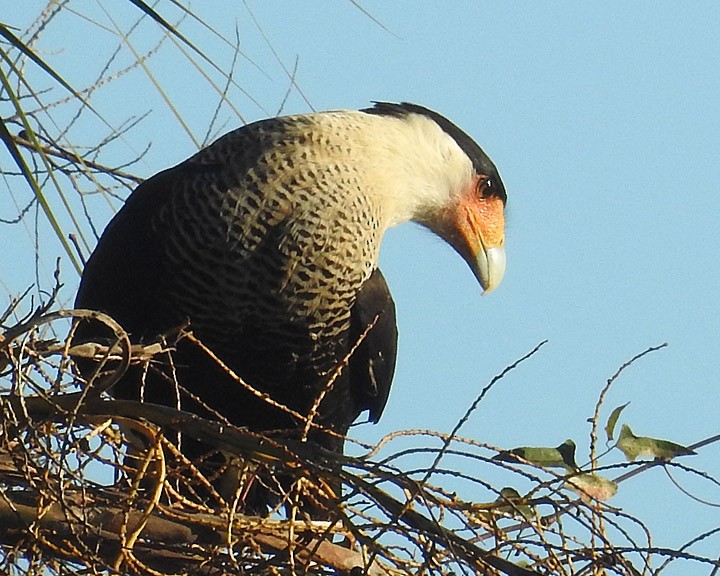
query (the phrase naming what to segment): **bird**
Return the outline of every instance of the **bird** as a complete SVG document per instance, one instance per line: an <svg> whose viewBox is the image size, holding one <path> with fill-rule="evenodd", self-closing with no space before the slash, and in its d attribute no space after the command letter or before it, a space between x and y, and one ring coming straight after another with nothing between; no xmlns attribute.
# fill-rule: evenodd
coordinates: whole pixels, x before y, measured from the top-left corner
<svg viewBox="0 0 720 576"><path fill-rule="evenodd" d="M378 422L387 403L396 364L398 332L393 298L377 263L382 239L387 229L412 220L447 242L465 261L486 294L499 286L505 272L505 188L495 165L475 141L443 115L417 104L376 102L369 108L306 113L264 119L233 130L186 160L145 180L134 190L104 230L84 269L74 306L108 313L126 330L133 342L147 342L183 323L225 366L185 339L175 343L174 379L123 377L109 392L115 397L175 406L200 415L220 418L233 425L286 438L299 438L340 454L350 427L366 411L370 422ZM100 337L102 328L85 327L83 337ZM238 384L228 368L254 390Z"/></svg>

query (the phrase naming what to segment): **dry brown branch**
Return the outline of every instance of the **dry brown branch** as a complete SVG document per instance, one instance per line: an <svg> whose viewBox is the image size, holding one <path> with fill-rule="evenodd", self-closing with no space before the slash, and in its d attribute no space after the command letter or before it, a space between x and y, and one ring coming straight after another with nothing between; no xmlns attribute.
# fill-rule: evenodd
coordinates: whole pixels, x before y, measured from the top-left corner
<svg viewBox="0 0 720 576"><path fill-rule="evenodd" d="M72 542L82 532L83 544L91 549L97 550L110 565L120 553L121 531L142 526L142 541L133 546L133 554L148 566L166 570L171 561L177 570L188 570L188 565L201 565L205 559L199 551L203 548L211 549L219 546L229 528L234 542L249 540L259 544L264 553L281 553L289 548L288 523L246 517L229 526L226 519L216 515L167 511L172 520L161 516L161 511L145 519L143 513L109 506L103 501L97 509L79 495L66 495L64 503L46 503L40 511L40 500L32 501L23 494L6 494L0 504L0 541L6 545L17 545L27 538L26 531L53 532L54 551L66 551L67 560L77 560L72 546L57 546L58 541ZM304 564L313 562L348 571L357 566L365 566L366 560L361 554L323 539L326 527L316 523L298 521L293 529L299 536L294 545L296 558ZM366 568L369 576L393 574L393 570L375 563ZM163 543L163 548L158 548L154 543Z"/></svg>
<svg viewBox="0 0 720 576"><path fill-rule="evenodd" d="M653 547L646 529L638 521L584 494L568 482L578 474L546 470L527 461L497 459L499 449L455 435L428 431L406 431L393 434L364 456L354 457L308 451L306 443L269 437L173 408L110 398L103 392L132 365L160 364L173 350L162 342L147 346L130 345L122 328L102 316L80 311L47 313L46 308L7 330L0 344L7 365L0 379L0 551L0 570L18 572L19 562L44 567L28 574L71 574L79 568L95 573L132 575L201 574L337 574L361 570L370 575L477 573L495 575L604 573L627 574L648 573L654 556L713 563L684 549L675 556L668 550ZM234 499L229 503L216 493L203 461L189 461L172 442L178 433L231 455L246 468ZM268 484L282 505L268 519L243 514L244 495L258 482ZM73 321L103 321L115 335L117 344L74 343ZM73 360L98 363L91 377L81 380L72 372ZM323 521L309 519L296 502L310 502L325 512ZM327 487L340 482L344 487L342 498ZM499 486L523 486L522 496ZM49 339L44 336L50 329L66 339ZM169 340L185 335L181 328Z"/></svg>

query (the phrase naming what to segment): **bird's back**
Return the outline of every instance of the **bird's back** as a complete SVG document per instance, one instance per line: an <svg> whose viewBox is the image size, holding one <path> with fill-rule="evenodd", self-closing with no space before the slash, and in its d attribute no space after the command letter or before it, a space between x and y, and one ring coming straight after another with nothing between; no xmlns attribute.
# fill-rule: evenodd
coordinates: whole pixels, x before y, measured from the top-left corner
<svg viewBox="0 0 720 576"><path fill-rule="evenodd" d="M193 333L249 384L296 411L306 413L351 348L350 339L360 332L352 327L352 311L361 288L373 274L382 227L379 214L368 196L363 194L362 176L350 161L352 132L339 134L334 124L317 124L312 116L266 120L232 132L181 164L149 179L135 190L107 228L87 264L75 305L109 312L136 340L150 339L188 320ZM232 422L258 429L298 427L298 422L249 394L195 346L181 341L174 359L182 385ZM362 373L363 385L353 388L349 368L343 371L321 405L319 420L343 434L362 410L369 409L376 420L382 410L394 367L395 337L394 309L384 280L376 272L373 291L378 293L360 313L391 318L392 327L383 329L387 344L369 343L393 358L380 375L380 391L367 390L368 375ZM143 394L145 399L169 404L179 396L167 383L157 382ZM138 394L138 381L128 377L113 391L117 396L135 398Z"/></svg>

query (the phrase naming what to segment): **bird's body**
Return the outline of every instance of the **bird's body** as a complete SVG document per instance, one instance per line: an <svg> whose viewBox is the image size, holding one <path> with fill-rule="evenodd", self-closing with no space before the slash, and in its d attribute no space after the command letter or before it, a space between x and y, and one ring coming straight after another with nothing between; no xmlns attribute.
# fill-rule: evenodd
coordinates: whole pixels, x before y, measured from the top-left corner
<svg viewBox="0 0 720 576"><path fill-rule="evenodd" d="M322 393L315 421L340 435L331 437L314 431L315 441L341 451L341 437L362 411L368 410L372 421L379 419L387 398L394 369L397 337L393 301L376 263L384 231L409 219L428 227L449 242L467 260L485 288L494 289L504 270L502 215L506 195L493 165L476 144L440 115L415 105L378 104L370 110L315 113L260 121L227 134L186 161L145 181L132 195L107 228L86 267L75 305L110 313L135 340L150 339L188 320L193 334L249 384L300 415L307 415ZM180 384L231 423L258 430L303 428L303 422L245 390L196 346L182 341L174 357ZM200 410L165 382L145 388L144 399ZM114 390L115 396L135 398L140 393L138 382L125 378Z"/></svg>

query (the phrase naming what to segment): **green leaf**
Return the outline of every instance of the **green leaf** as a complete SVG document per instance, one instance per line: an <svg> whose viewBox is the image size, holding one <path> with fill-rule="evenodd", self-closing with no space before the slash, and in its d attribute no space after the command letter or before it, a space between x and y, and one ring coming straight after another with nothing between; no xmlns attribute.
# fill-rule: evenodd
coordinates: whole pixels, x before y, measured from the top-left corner
<svg viewBox="0 0 720 576"><path fill-rule="evenodd" d="M621 413L631 402L628 402L624 404L615 408L612 412L606 424L605 429L607 436L608 441L612 441L614 438L614 430L618 420Z"/></svg>
<svg viewBox="0 0 720 576"><path fill-rule="evenodd" d="M4 143L23 176L31 188L52 228L79 274L82 267L59 223L38 182L34 176L34 172L26 162L2 118L0 118L0 141ZM0 83L5 89L5 93L10 95L16 105L16 111L28 130L28 134L34 137L32 130L18 104L9 81L0 68Z"/></svg>
<svg viewBox="0 0 720 576"><path fill-rule="evenodd" d="M528 520L535 519L535 514L534 507L526 503L527 499L521 496L517 490L511 487L504 487L501 491L499 497L494 501L490 503L478 504L474 506L476 517L486 522L495 518L499 515L512 517L521 516Z"/></svg>
<svg viewBox="0 0 720 576"><path fill-rule="evenodd" d="M174 36L194 51L198 55L209 63L214 64L204 52L197 47L188 39L178 31L176 27L172 25L157 12L152 7L142 0L128 0L134 5L155 21L159 25L163 28L170 34Z"/></svg>
<svg viewBox="0 0 720 576"><path fill-rule="evenodd" d="M543 467L559 467L571 471L575 471L579 469L575 461L575 455L576 445L572 439L568 439L563 443L556 447L520 447L498 454L493 458L496 460L522 463L524 461Z"/></svg>
<svg viewBox="0 0 720 576"><path fill-rule="evenodd" d="M513 487L506 487L501 490L500 495L496 501L497 506L494 509L495 512L514 516L521 515L527 519L533 519L535 516L534 507L525 503L526 499L519 494Z"/></svg>
<svg viewBox="0 0 720 576"><path fill-rule="evenodd" d="M593 473L584 473L576 476L572 476L567 479L567 483L573 491L577 492L582 498L589 497L599 501L605 501L612 497L617 493L618 485L613 481Z"/></svg>
<svg viewBox="0 0 720 576"><path fill-rule="evenodd" d="M686 447L669 441L646 437L636 436L627 424L623 424L617 446L625 455L626 459L631 462L640 457L660 458L669 460L677 456L686 455L692 455L696 453Z"/></svg>
<svg viewBox="0 0 720 576"><path fill-rule="evenodd" d="M50 66L31 49L30 46L14 35L6 25L0 22L0 37L4 38L7 42L21 52L41 68L74 96L85 103L83 97L77 92ZM9 59L4 52L3 55L8 62Z"/></svg>

